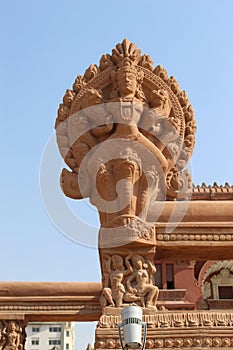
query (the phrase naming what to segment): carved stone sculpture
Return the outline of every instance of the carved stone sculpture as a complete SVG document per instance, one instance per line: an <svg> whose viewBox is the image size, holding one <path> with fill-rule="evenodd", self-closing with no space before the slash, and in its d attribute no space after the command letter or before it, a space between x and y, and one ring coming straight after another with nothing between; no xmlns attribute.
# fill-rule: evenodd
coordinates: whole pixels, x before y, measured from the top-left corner
<svg viewBox="0 0 233 350"><path fill-rule="evenodd" d="M102 307L109 306L113 306L120 307L129 303L136 303L143 307L152 307L156 310L156 302L159 292L158 287L155 286L153 282L153 276L156 270L153 262L149 260L147 261L139 254L130 253L124 260L120 255L114 255L110 257L109 255L105 256L103 271L103 291L100 300Z"/></svg>
<svg viewBox="0 0 233 350"><path fill-rule="evenodd" d="M141 307L152 307L156 308L155 304L158 297L159 291L158 287L153 284L153 275L156 270L153 262L149 261L146 263L143 257L137 254L134 254L131 259L133 271L127 279L126 285L128 291L125 295L124 299L129 302L135 302L140 301Z"/></svg>
<svg viewBox="0 0 233 350"><path fill-rule="evenodd" d="M88 68L83 77L78 76L73 86L73 91L68 89L59 108L56 124L57 138L60 151L71 171L63 170L61 180L63 190L66 195L76 199L89 197L92 203L98 207L102 227L115 226L115 220L122 215L127 218L118 221L118 226L122 226L133 217L142 217L146 222L152 201L170 198L176 198L181 191L185 192L191 189L189 176L184 168L192 153L195 141L195 123L193 110L184 91L180 91L179 86L174 77L168 78L166 71L159 65L154 70L151 58L147 55L141 55L140 50L126 39L122 43L117 45L111 54L103 55L98 66L92 65ZM156 168L157 176L154 182L157 189L152 197L150 184L152 165ZM109 190L105 191L105 184ZM118 187L120 181L123 185Z"/></svg>
<svg viewBox="0 0 233 350"><path fill-rule="evenodd" d="M103 289L100 300L102 306L120 307L126 303L135 303L148 308L155 308L159 290L153 283L153 276L155 269L152 256L155 252L155 231L154 224L158 215L155 203L180 197L185 198L193 191L191 177L185 167L192 153L195 141L195 124L193 108L190 104L185 91L180 91L180 87L174 77L170 77L162 66L153 67L152 59L147 55L142 55L136 45L125 39L112 50L112 55L106 54L101 57L99 66L91 64L83 76L78 75L71 90L67 90L62 103L59 107L56 123L57 142L62 156L71 170L63 169L61 175L61 185L65 195L74 199L89 198L91 203L97 207L100 220L99 245L103 284ZM122 249L116 253L113 248L126 245L131 244L127 251ZM148 260L148 251L154 252ZM138 245L134 246L136 240Z"/></svg>
<svg viewBox="0 0 233 350"><path fill-rule="evenodd" d="M4 321L4 324L1 333L0 346L0 350L22 350L24 346L25 338L24 325L20 326L19 322L13 321Z"/></svg>
<svg viewBox="0 0 233 350"><path fill-rule="evenodd" d="M124 277L128 275L132 270L132 269L129 263L129 257L130 256L126 257L125 263L127 267L126 270L124 266L122 257L119 255L114 255L111 257L106 255L105 267L103 277L103 290L100 301L102 306L103 307L108 305L112 306L121 307L123 303L123 299L125 292L125 287L123 283Z"/></svg>

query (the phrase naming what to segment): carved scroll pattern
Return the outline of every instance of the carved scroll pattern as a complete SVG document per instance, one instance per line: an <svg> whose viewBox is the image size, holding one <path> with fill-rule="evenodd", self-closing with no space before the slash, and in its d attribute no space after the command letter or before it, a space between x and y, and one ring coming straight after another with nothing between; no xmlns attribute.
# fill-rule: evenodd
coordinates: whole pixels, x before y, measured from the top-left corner
<svg viewBox="0 0 233 350"><path fill-rule="evenodd" d="M201 312L196 311L186 312L175 312L177 311L167 312L160 311L155 314L143 316L143 321L147 322L148 327L149 329L172 328L193 328L212 327L216 328L220 327L224 327L228 328L233 326L233 313L229 312L207 312L209 311ZM112 316L102 315L99 321L98 326L100 328L115 328L120 321L120 316Z"/></svg>

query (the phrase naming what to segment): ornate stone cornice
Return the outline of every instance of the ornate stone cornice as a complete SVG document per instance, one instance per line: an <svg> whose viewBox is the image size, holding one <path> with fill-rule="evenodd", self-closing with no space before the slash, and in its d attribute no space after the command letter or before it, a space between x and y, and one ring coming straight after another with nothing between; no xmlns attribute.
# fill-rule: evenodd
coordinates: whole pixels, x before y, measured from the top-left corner
<svg viewBox="0 0 233 350"><path fill-rule="evenodd" d="M232 349L233 343L232 327L233 327L233 312L218 312L202 311L204 312L194 311L184 312L159 312L153 315L144 315L143 320L148 324L146 348L149 349L155 349L159 348L166 349L174 348L189 349ZM100 320L96 333L96 338L95 349L119 349L119 342L116 327L120 320L118 316L102 316Z"/></svg>
<svg viewBox="0 0 233 350"><path fill-rule="evenodd" d="M47 321L45 320L55 322L63 320L70 321L97 321L101 314L101 308L98 302L66 302L65 300L62 302L53 302L55 301L47 302L20 302L22 303L16 302L0 302L0 319L18 319L18 318L28 321L26 322Z"/></svg>
<svg viewBox="0 0 233 350"><path fill-rule="evenodd" d="M63 319L74 321L98 320L101 313L101 310L99 300L102 287L102 284L97 282L89 282L87 283L79 282L0 282L0 319L5 319L7 314L7 318L14 319L17 315L28 321L41 321L46 320L46 316L51 321L65 320Z"/></svg>
<svg viewBox="0 0 233 350"><path fill-rule="evenodd" d="M161 329L167 328L171 329L175 328L190 329L198 329L208 327L220 328L225 327L233 327L233 312L217 311L208 311L203 311L160 311L149 314L143 315L143 321L147 323L148 329L156 330ZM117 327L117 324L121 322L120 316L114 315L111 316L107 315L102 315L99 321L98 328L113 328Z"/></svg>
<svg viewBox="0 0 233 350"><path fill-rule="evenodd" d="M233 185L229 185L228 183L225 183L225 185L218 185L216 182L212 185L207 185L203 182L202 185L193 185L192 196L192 200L233 200Z"/></svg>
<svg viewBox="0 0 233 350"><path fill-rule="evenodd" d="M173 223L169 224L165 223L156 223L156 243L157 247L156 254L156 259L163 259L167 258L176 259L195 259L214 260L232 259L233 239L233 222L222 222L201 222L197 223L191 222L183 222L176 225Z"/></svg>

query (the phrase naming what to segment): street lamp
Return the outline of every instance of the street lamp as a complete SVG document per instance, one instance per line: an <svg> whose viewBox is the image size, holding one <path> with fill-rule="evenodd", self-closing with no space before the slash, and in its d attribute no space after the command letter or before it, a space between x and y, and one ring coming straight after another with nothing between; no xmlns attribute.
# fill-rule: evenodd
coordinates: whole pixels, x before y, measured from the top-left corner
<svg viewBox="0 0 233 350"><path fill-rule="evenodd" d="M120 342L122 350L126 350L130 348L133 349L137 349L141 348L141 350L145 350L146 334L146 322L142 322L142 311L141 307L137 306L129 306L122 309L121 316L122 323L118 324L118 330ZM125 345L123 344L121 328L122 326L123 328L124 341ZM142 330L142 326L144 330L143 341L141 341L142 335L141 337Z"/></svg>

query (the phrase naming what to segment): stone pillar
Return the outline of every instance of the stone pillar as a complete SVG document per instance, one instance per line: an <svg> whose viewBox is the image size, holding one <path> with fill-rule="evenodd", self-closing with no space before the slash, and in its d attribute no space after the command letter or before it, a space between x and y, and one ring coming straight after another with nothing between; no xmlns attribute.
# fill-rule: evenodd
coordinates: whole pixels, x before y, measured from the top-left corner
<svg viewBox="0 0 233 350"><path fill-rule="evenodd" d="M163 202L167 200L186 199L191 194L192 186L191 176L185 167L192 153L195 141L195 127L194 113L185 92L181 91L174 77L169 78L164 68L160 65L154 68L152 60L149 55L142 55L140 50L130 40L125 39L112 50L112 55L106 54L101 57L99 66L92 64L86 71L83 77L79 75L75 81L72 90L67 90L59 109L55 127L57 135L58 145L62 156L71 170L63 169L61 176L61 183L64 194L73 199L89 198L91 203L97 207L100 219L99 248L103 287L100 299L102 314L96 332L96 349L106 349L119 348L117 329L121 308L133 303L142 307L144 316L157 314L156 303L159 291L154 282L155 267L154 262L156 249L155 224L162 210Z"/></svg>

